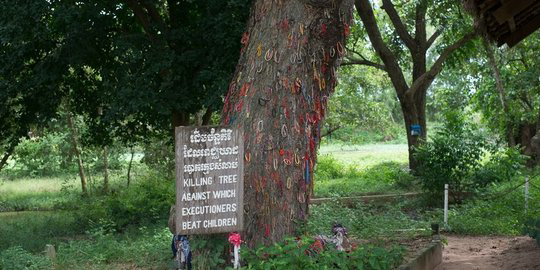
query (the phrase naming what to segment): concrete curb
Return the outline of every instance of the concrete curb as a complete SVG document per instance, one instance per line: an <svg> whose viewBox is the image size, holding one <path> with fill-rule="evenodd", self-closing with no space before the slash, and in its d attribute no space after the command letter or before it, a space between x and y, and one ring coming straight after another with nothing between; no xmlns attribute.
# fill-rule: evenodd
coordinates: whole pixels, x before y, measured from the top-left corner
<svg viewBox="0 0 540 270"><path fill-rule="evenodd" d="M426 248L419 252L415 258L409 262L398 267L397 270L432 270L439 265L442 261L442 251L443 247L441 242L431 242Z"/></svg>

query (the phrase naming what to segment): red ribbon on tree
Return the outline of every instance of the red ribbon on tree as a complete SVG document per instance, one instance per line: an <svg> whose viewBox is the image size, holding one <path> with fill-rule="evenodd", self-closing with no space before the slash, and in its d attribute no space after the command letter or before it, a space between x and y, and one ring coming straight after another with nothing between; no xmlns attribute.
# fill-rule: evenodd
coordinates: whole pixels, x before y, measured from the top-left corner
<svg viewBox="0 0 540 270"><path fill-rule="evenodd" d="M235 232L231 232L233 233L230 233L228 239L229 243L230 243L237 247L241 245L242 242L240 234Z"/></svg>

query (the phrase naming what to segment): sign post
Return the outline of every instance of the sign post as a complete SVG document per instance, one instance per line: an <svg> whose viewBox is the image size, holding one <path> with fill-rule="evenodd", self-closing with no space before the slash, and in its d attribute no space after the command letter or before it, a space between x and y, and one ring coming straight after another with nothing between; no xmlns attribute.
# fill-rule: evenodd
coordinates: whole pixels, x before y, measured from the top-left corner
<svg viewBox="0 0 540 270"><path fill-rule="evenodd" d="M176 146L176 233L186 235L219 233L239 231L243 231L243 133L240 129L227 126L205 126L201 127L179 127L175 128Z"/></svg>

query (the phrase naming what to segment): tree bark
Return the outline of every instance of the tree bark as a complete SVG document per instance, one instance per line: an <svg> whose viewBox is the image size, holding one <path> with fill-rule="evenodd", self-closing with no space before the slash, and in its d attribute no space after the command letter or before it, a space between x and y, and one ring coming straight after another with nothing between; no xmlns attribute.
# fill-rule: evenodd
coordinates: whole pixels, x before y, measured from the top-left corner
<svg viewBox="0 0 540 270"><path fill-rule="evenodd" d="M73 148L78 161L79 173L81 181L82 194L87 195L86 179L84 171L83 162L80 151L79 151L77 139L78 134L77 133L76 127L74 126L72 114L69 111L67 115L67 120L68 128L69 128L71 132L71 136L72 146Z"/></svg>
<svg viewBox="0 0 540 270"><path fill-rule="evenodd" d="M324 1L302 0L280 1L257 0L253 4L246 31L241 41L243 45L239 61L226 97L222 117L222 124L237 126L244 129L245 166L244 172L246 180L244 184L245 228L243 236L251 247L260 242L268 244L281 240L284 236L293 234L297 228L296 221L304 222L307 218L309 201L313 187L313 167L316 161L316 153L320 138L320 128L325 115L327 100L336 85L336 69L345 53L344 44L352 14L352 0Z"/></svg>
<svg viewBox="0 0 540 270"><path fill-rule="evenodd" d="M104 177L103 186L103 192L106 194L108 194L110 190L109 181L108 161L108 146L104 146L103 151L103 166L104 164L103 173Z"/></svg>
<svg viewBox="0 0 540 270"><path fill-rule="evenodd" d="M496 63L495 54L493 49L484 36L483 40L483 44L486 51L488 57L488 61L494 76L497 90L498 90L500 102L504 112L505 129L505 133L507 141L509 147L514 147L516 144L511 120L510 119L510 113L508 105L506 100L506 96L504 86L500 75L500 71Z"/></svg>

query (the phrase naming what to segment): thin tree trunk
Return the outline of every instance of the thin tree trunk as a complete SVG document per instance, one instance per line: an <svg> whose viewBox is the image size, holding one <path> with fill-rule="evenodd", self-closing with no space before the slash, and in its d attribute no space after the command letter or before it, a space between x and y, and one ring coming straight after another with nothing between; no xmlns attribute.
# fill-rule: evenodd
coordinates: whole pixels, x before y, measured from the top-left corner
<svg viewBox="0 0 540 270"><path fill-rule="evenodd" d="M130 149L131 155L128 167L127 176L127 187L129 187L131 180L131 172L132 164L134 157L135 152L134 151L132 146Z"/></svg>
<svg viewBox="0 0 540 270"><path fill-rule="evenodd" d="M203 127L205 125L209 125L209 124L211 120L212 113L213 111L209 108L207 108L204 115L202 117L202 123Z"/></svg>
<svg viewBox="0 0 540 270"><path fill-rule="evenodd" d="M320 139L320 128L326 112L326 103L336 84L336 70L344 53L344 44L352 14L352 0L325 1L305 0L278 1L256 0L253 5L247 28L241 41L243 46L238 64L225 101L222 120L223 124L241 127L244 131L245 164L244 174L246 180L244 184L245 226L243 236L250 246L260 243L271 243L279 241L286 235L294 234L298 226L297 222L306 222L310 195L313 188L313 167L316 161L316 153Z"/></svg>
<svg viewBox="0 0 540 270"><path fill-rule="evenodd" d="M484 36L483 40L483 44L485 48L488 57L488 61L493 73L495 80L497 89L499 94L499 98L504 111L505 131L508 142L509 147L515 147L516 143L512 126L512 123L510 119L510 114L508 105L506 100L506 96L504 86L500 75L500 71L498 67L496 62L494 50Z"/></svg>
<svg viewBox="0 0 540 270"><path fill-rule="evenodd" d="M97 190L95 180L95 178L94 178L90 167L89 164L86 164L86 170L88 178L88 180L91 186L90 185L91 189L90 190L95 192Z"/></svg>
<svg viewBox="0 0 540 270"><path fill-rule="evenodd" d="M0 171L2 170L7 163L7 162L9 158L13 153L15 149L16 145L16 143L11 143L7 150L6 151L4 155L0 161Z"/></svg>
<svg viewBox="0 0 540 270"><path fill-rule="evenodd" d="M106 194L108 194L110 190L109 181L108 161L108 146L105 146L103 150L103 157L104 169L103 173L104 175L103 188L103 192Z"/></svg>
<svg viewBox="0 0 540 270"><path fill-rule="evenodd" d="M72 146L74 150L77 157L79 170L79 176L80 174L82 193L83 195L87 195L86 179L84 171L83 161L78 147L77 136L78 136L76 128L74 125L72 115L69 111L67 115L67 120L68 128L69 128L71 132L71 136Z"/></svg>

